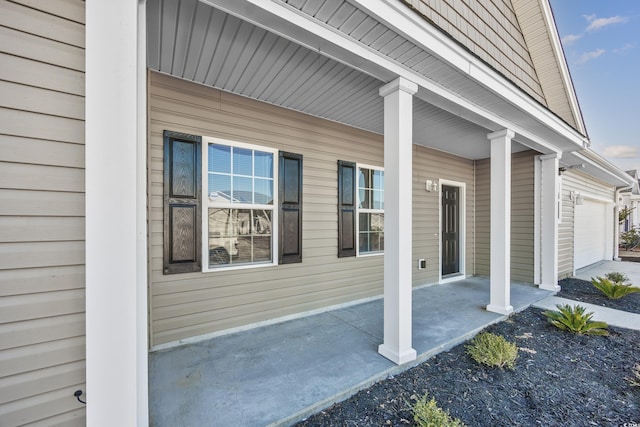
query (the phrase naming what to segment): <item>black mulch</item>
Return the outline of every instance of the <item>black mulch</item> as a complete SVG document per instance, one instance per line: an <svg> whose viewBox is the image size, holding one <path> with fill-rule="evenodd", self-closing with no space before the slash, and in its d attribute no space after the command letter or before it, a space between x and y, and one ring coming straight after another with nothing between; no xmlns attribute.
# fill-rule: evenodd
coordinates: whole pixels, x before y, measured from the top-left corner
<svg viewBox="0 0 640 427"><path fill-rule="evenodd" d="M488 368L476 364L465 352L464 344L431 358L424 363L401 374L380 382L344 401L336 404L298 424L298 426L407 426L414 425L409 405L419 396L427 392L436 399L439 405L469 426L614 426L640 425L640 388L630 386L623 378L631 375L633 365L640 362L640 332L610 327L610 336L581 336L559 330L548 324L540 309L531 308L487 329L517 344L520 349L516 367L513 371Z"/></svg>
<svg viewBox="0 0 640 427"><path fill-rule="evenodd" d="M561 290L557 295L558 297L567 298L577 301L593 304L614 309L617 309L640 314L640 293L636 293L630 294L620 299L614 300L609 299L605 296L596 288L590 282L571 278L562 280L557 283L561 286ZM638 287L638 284L633 285Z"/></svg>

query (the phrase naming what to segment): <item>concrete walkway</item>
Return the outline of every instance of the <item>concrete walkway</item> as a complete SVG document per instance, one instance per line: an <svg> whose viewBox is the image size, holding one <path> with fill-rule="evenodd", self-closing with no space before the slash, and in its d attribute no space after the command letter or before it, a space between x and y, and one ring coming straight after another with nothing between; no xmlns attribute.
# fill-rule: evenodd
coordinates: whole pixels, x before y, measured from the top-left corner
<svg viewBox="0 0 640 427"><path fill-rule="evenodd" d="M611 325L631 329L640 330L640 314L631 313L572 300L553 296L550 296L532 305L539 308L556 310L556 304L566 304L573 305L578 304L585 307L588 312L594 312L593 320L603 321ZM593 278L598 277L604 277L606 273L615 272L625 273L633 285L640 286L640 263L619 261L602 261L576 271L575 278L589 281Z"/></svg>
<svg viewBox="0 0 640 427"><path fill-rule="evenodd" d="M579 302L569 299L551 296L532 304L536 307L548 310L557 310L556 305L559 304L563 305L568 304L572 306L578 304L586 308L586 312L594 312L592 320L603 321L610 325L630 329L640 330L640 314L626 312L583 302Z"/></svg>
<svg viewBox="0 0 640 427"><path fill-rule="evenodd" d="M448 284L422 288L413 292L413 345L419 355L417 361L399 367L377 353L377 346L382 342L383 320L383 300L377 300L269 326L257 328L167 350L154 352L149 355L150 385L150 416L152 426L243 426L290 425L389 376L400 372L471 337L490 324L503 320L505 316L487 312L484 307L489 303L489 279L471 278ZM511 284L511 302L515 310L520 310L548 296L550 292L526 285Z"/></svg>
<svg viewBox="0 0 640 427"><path fill-rule="evenodd" d="M589 281L593 278L598 277L602 277L606 274L612 272L618 272L625 273L628 277L631 283L636 286L640 286L640 263L623 261L602 261L583 268L576 271L575 278Z"/></svg>

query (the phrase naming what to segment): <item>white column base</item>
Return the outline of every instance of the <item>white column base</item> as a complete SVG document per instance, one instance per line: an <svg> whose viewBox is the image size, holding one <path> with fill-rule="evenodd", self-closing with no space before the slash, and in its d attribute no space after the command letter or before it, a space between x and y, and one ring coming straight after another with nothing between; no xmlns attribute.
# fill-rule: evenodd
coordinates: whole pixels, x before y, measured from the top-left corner
<svg viewBox="0 0 640 427"><path fill-rule="evenodd" d="M383 356L393 362L399 365L415 360L417 357L417 352L413 349L406 350L402 352L398 353L396 350L391 348L385 344L381 344L378 348L378 352Z"/></svg>
<svg viewBox="0 0 640 427"><path fill-rule="evenodd" d="M486 310L492 312L499 314L506 315L513 313L513 306L509 305L505 307L491 304L490 304L486 306Z"/></svg>
<svg viewBox="0 0 640 427"><path fill-rule="evenodd" d="M561 289L561 287L556 284L555 285L553 284L547 285L549 284L540 284L538 285L539 289L541 289L555 292L559 292Z"/></svg>

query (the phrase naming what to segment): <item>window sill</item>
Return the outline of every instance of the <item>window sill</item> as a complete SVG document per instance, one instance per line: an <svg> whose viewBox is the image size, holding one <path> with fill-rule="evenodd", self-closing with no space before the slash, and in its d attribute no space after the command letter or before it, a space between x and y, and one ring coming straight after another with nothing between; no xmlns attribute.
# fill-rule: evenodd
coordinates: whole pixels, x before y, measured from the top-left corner
<svg viewBox="0 0 640 427"><path fill-rule="evenodd" d="M365 258L372 257L383 256L384 254L384 252L374 252L372 253L357 254L356 257L358 258Z"/></svg>
<svg viewBox="0 0 640 427"><path fill-rule="evenodd" d="M272 262L267 263L253 264L235 265L222 267L212 268L203 268L202 273L214 273L230 271L245 270L277 266L279 264Z"/></svg>

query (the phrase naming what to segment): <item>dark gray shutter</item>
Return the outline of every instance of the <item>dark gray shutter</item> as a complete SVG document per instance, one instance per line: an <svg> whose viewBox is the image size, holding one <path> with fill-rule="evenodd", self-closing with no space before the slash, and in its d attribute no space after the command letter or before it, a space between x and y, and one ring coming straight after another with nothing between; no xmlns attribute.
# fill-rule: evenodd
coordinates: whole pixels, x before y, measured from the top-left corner
<svg viewBox="0 0 640 427"><path fill-rule="evenodd" d="M284 152L279 152L279 203L280 207L279 214L279 264L298 263L302 262L302 190L303 186L302 179L302 155Z"/></svg>
<svg viewBox="0 0 640 427"><path fill-rule="evenodd" d="M338 257L348 257L355 256L356 249L355 245L356 203L356 164L352 162L338 161Z"/></svg>
<svg viewBox="0 0 640 427"><path fill-rule="evenodd" d="M201 141L202 137L168 131L164 131L164 253L163 270L165 274L201 271Z"/></svg>

